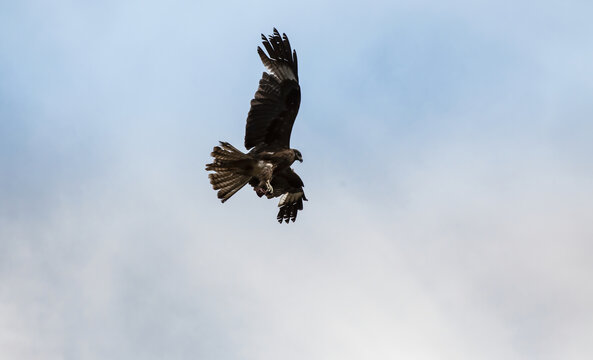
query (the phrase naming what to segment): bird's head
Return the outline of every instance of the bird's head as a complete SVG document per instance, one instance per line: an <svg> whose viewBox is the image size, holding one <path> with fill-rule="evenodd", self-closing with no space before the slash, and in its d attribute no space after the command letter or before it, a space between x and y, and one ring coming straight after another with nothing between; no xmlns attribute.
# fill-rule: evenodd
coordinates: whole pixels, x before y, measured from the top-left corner
<svg viewBox="0 0 593 360"><path fill-rule="evenodd" d="M303 162L303 158L301 152L299 150L293 149L295 157L295 160L297 160L302 163Z"/></svg>

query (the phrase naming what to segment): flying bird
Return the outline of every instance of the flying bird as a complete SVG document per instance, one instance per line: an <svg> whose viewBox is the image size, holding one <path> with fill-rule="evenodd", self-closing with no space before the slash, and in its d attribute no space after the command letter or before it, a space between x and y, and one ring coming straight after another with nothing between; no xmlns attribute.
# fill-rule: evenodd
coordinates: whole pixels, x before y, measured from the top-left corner
<svg viewBox="0 0 593 360"><path fill-rule="evenodd" d="M303 189L304 185L302 180L290 166L296 161L304 161L301 152L290 147L291 132L299 109L301 97L298 75L297 54L291 47L286 34L281 35L274 27L273 34L268 37L262 34L262 43L266 51L259 47L257 51L267 71L263 73L257 90L251 102L246 122L244 145L248 152L244 153L227 142L222 142L212 150L213 163L206 164L206 171L214 171L208 175L213 188L218 191L217 196L223 203L247 184L251 185L259 197L265 196L269 199L279 197L277 219L279 223L295 221L299 210L303 210L303 201L307 201Z"/></svg>

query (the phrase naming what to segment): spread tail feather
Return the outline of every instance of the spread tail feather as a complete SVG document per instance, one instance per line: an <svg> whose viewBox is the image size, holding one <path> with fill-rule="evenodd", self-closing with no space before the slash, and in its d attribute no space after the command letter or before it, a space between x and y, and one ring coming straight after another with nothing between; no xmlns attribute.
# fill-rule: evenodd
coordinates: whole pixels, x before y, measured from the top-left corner
<svg viewBox="0 0 593 360"><path fill-rule="evenodd" d="M217 196L223 203L248 183L251 177L240 173L241 169L240 164L250 161L250 157L226 142L220 142L220 146L215 146L211 154L214 159L212 163L206 165L206 171L214 171L214 173L209 174L209 178L214 190L218 190Z"/></svg>
<svg viewBox="0 0 593 360"><path fill-rule="evenodd" d="M215 173L209 174L210 181L212 185L214 190L218 190L217 196L223 203L227 200L249 182L250 178L249 176L242 175L229 172L219 172Z"/></svg>
<svg viewBox="0 0 593 360"><path fill-rule="evenodd" d="M230 144L226 142L220 142L220 145L213 148L211 155L214 159L214 162L206 165L206 170L217 170L213 168L219 168L230 167L234 161L247 160L251 158Z"/></svg>

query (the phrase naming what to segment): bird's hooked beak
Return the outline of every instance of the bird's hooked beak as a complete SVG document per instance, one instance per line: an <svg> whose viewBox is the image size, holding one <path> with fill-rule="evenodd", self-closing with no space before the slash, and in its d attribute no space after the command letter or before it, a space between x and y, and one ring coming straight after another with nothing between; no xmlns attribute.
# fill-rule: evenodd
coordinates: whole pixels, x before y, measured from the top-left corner
<svg viewBox="0 0 593 360"><path fill-rule="evenodd" d="M303 161L302 155L298 154L297 153L296 160L297 160L302 163Z"/></svg>

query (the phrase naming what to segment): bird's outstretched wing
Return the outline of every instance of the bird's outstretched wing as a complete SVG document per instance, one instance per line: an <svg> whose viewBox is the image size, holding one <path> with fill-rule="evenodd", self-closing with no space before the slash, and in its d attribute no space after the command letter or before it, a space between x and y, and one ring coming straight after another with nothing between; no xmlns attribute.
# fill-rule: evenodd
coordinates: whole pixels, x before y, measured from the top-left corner
<svg viewBox="0 0 593 360"><path fill-rule="evenodd" d="M299 109L301 97L300 88L298 81L298 68L296 51L292 50L286 34L281 34L274 28L273 34L267 38L262 34L263 45L267 52L267 56L263 49L258 46L258 54L269 72L263 74L254 97L251 101L251 107L247 117L245 139L245 148L250 149L259 145L283 148L290 148L290 137L293 125Z"/></svg>
<svg viewBox="0 0 593 360"><path fill-rule="evenodd" d="M303 182L299 176L291 168L287 168L274 175L274 176L271 182L273 189L273 193L265 193L266 197L270 199L276 197L280 198L278 203L279 211L277 215L277 219L279 223L292 221L296 220L298 211L303 209L303 201L307 201L303 188L304 186ZM256 178L252 178L250 182L260 197L264 195L263 191L257 187L259 180Z"/></svg>
<svg viewBox="0 0 593 360"><path fill-rule="evenodd" d="M290 220L295 221L299 210L303 210L303 201L307 201L303 190L304 184L300 177L291 168L287 168L275 175L271 182L273 189L274 189L273 194L268 195L269 198L276 197L280 197L279 204L278 202L279 211L277 215L277 219L280 224L284 220L287 224Z"/></svg>

